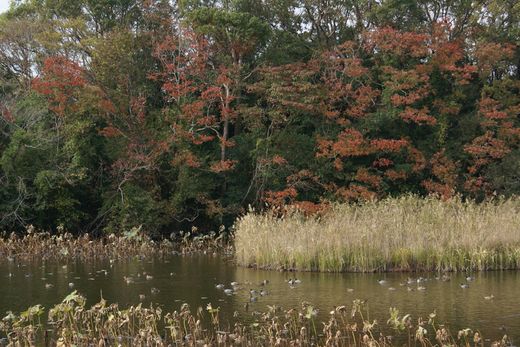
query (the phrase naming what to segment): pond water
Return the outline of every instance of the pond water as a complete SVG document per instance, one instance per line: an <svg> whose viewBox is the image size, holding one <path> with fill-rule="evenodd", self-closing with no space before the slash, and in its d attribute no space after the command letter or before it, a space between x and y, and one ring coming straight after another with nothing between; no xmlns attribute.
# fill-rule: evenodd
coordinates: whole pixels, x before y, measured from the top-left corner
<svg viewBox="0 0 520 347"><path fill-rule="evenodd" d="M122 262L63 263L29 264L7 261L0 263L0 314L10 310L18 312L38 303L48 308L59 302L74 289L87 297L88 305L96 303L101 295L109 302L118 302L122 308L140 302L140 293L145 295L144 304L157 303L170 312L177 309L185 301L194 309L211 302L214 307L220 307L224 320L232 319L233 312L239 311L241 319L251 319L251 311L265 311L268 305L276 304L286 309L299 306L302 301L308 301L320 310L320 317L326 320L327 314L335 305L346 305L350 308L353 300L357 298L367 300L371 319L376 319L385 326L390 306L398 308L402 314L410 313L414 318L425 317L436 309L437 321L448 324L453 333L457 329L469 327L480 330L487 339L499 339L506 333L516 345L520 339L520 272L510 271L474 273L472 280L468 282L465 274L450 274L450 280L435 279L435 274L343 274L272 272L237 267L229 261L218 256L197 256L172 257L166 260L134 260ZM259 283L265 280L270 282L265 286L269 295L259 297L257 302L249 303L248 312L244 306L249 300L249 288L260 290ZM242 287L230 296L215 287L219 282L230 288L230 282L239 282ZM403 285L410 275L416 279L422 275L427 280ZM296 276L302 282L292 287L286 281ZM133 283L126 284L125 277L132 277ZM468 283L470 288L461 288L461 283ZM158 288L158 292L152 293L152 288ZM493 294L493 299L484 299ZM143 273L150 274L148 280ZM380 285L379 280L386 281Z"/></svg>

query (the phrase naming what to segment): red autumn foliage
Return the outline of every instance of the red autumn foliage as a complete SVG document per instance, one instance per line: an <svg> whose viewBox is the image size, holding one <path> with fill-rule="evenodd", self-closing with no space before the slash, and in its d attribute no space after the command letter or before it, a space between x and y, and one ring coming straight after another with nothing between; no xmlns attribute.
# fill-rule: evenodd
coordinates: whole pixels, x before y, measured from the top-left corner
<svg viewBox="0 0 520 347"><path fill-rule="evenodd" d="M444 150L443 150L434 154L434 155L430 161L431 169L433 175L435 179L427 179L422 182L422 184L430 194L436 194L440 196L444 199L449 199L456 193L457 169L457 165L447 157Z"/></svg>
<svg viewBox="0 0 520 347"><path fill-rule="evenodd" d="M8 122L8 123L12 123L14 121L14 117L12 113L6 105L0 105L0 114L4 120Z"/></svg>
<svg viewBox="0 0 520 347"><path fill-rule="evenodd" d="M238 161L230 160L223 160L225 161L220 161L215 163L211 165L210 170L216 173L219 173L231 170L233 169L237 162Z"/></svg>
<svg viewBox="0 0 520 347"><path fill-rule="evenodd" d="M383 53L390 54L400 57L404 57L409 56L415 58L420 58L426 56L428 52L427 42L428 38L427 34L407 32L402 32L389 27L386 27L365 33L364 37L365 41L365 49L369 52L378 51Z"/></svg>
<svg viewBox="0 0 520 347"><path fill-rule="evenodd" d="M86 87L87 83L84 71L79 65L64 57L58 56L46 58L40 76L36 78L32 81L32 89L48 98L49 104L49 109L54 112L59 116L64 116L68 107L73 110L78 107L75 102L82 88Z"/></svg>
<svg viewBox="0 0 520 347"><path fill-rule="evenodd" d="M499 139L495 137L495 134L491 131L487 131L485 134L474 139L471 144L465 146L465 151L470 154L474 157L480 159L485 159L489 160L496 159L501 159L510 152L510 149L504 141Z"/></svg>
<svg viewBox="0 0 520 347"><path fill-rule="evenodd" d="M279 155L274 155L272 159L272 162L277 165L284 165L288 163L286 159Z"/></svg>
<svg viewBox="0 0 520 347"><path fill-rule="evenodd" d="M330 208L330 204L324 202L316 203L309 201L296 201L287 206L287 210L294 209L301 212L306 216L322 215Z"/></svg>
<svg viewBox="0 0 520 347"><path fill-rule="evenodd" d="M100 130L99 133L103 136L109 138L117 137L122 135L121 131L117 128L113 126L110 125Z"/></svg>
<svg viewBox="0 0 520 347"><path fill-rule="evenodd" d="M366 168L359 168L356 173L354 177L356 181L367 184L368 185L375 189L379 188L382 182L382 178L380 176L370 173L368 169Z"/></svg>
<svg viewBox="0 0 520 347"><path fill-rule="evenodd" d="M421 109L415 109L410 107L406 107L404 111L400 115L405 122L413 122L419 125L427 125L431 126L435 125L437 121L434 117L430 116L427 108L425 106Z"/></svg>
<svg viewBox="0 0 520 347"><path fill-rule="evenodd" d="M378 168L385 168L390 166L393 165L393 161L387 158L379 158L375 160L374 160L372 164L373 167Z"/></svg>
<svg viewBox="0 0 520 347"><path fill-rule="evenodd" d="M483 42L479 42L474 52L477 63L478 63L476 67L482 75L489 75L493 69L497 68L501 63L510 59L514 56L515 52L515 47L511 44L506 44L495 42Z"/></svg>
<svg viewBox="0 0 520 347"><path fill-rule="evenodd" d="M404 180L406 179L408 175L407 174L405 171L401 171L392 169L385 171L384 175L391 181Z"/></svg>
<svg viewBox="0 0 520 347"><path fill-rule="evenodd" d="M410 144L407 140L403 139L395 140L397 139L375 139L370 141L370 144L372 148L376 151L383 152L397 152L405 148Z"/></svg>
<svg viewBox="0 0 520 347"><path fill-rule="evenodd" d="M342 200L350 202L351 201L369 201L375 199L378 194L368 189L367 187L356 184L351 184L347 187L342 187L337 190L337 194Z"/></svg>
<svg viewBox="0 0 520 347"><path fill-rule="evenodd" d="M291 204L298 194L294 187L289 187L280 191L267 191L263 200L270 206L277 207L286 205Z"/></svg>

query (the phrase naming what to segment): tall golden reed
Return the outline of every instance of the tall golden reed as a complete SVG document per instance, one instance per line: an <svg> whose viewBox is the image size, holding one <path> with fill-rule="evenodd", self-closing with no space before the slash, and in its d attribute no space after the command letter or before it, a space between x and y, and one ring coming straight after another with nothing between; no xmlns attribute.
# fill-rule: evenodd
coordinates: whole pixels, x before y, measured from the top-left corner
<svg viewBox="0 0 520 347"><path fill-rule="evenodd" d="M333 206L330 212L319 218L307 218L296 212L279 219L271 213L258 214L251 212L238 220L235 226L236 259L240 265L271 269L290 269L306 271L355 272L390 271L448 271L516 269L520 268L520 198L500 199L483 203L465 202L458 198L445 202L432 197L426 198L409 195L361 204L340 204Z"/></svg>

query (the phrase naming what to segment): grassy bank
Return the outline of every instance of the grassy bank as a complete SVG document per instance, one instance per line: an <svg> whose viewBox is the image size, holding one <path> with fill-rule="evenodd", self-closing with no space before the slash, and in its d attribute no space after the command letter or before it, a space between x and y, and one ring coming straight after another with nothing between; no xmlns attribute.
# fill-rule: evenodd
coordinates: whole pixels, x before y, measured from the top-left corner
<svg viewBox="0 0 520 347"><path fill-rule="evenodd" d="M106 236L93 238L87 233L77 237L67 232L52 235L46 232L38 232L29 227L24 235L18 235L14 233L0 235L0 260L17 261L72 260L89 261L99 259L122 259L134 257L146 258L150 257L161 258L169 255L224 251L228 252L230 246L225 240L223 233L217 234L213 232L209 234L202 234L184 233L180 235L173 235L169 238L157 241L150 238L138 228L134 228L129 232L118 235L111 234Z"/></svg>
<svg viewBox="0 0 520 347"><path fill-rule="evenodd" d="M356 272L433 270L440 271L520 269L520 198L483 203L463 202L457 199L445 202L432 198L420 198L413 195L357 205L336 205L325 215L319 218L305 218L297 213L281 218L268 214L251 213L237 220L235 238L236 258L240 265L271 269L292 269L306 271Z"/></svg>
<svg viewBox="0 0 520 347"><path fill-rule="evenodd" d="M480 333L469 328L453 332L447 327L437 322L435 312L424 318L413 319L411 315L402 315L397 309L389 308L389 318L386 323L370 320L364 301L354 300L351 306L335 306L324 321L319 321L317 317L318 310L308 303L302 303L300 307L285 310L271 305L265 312L256 312L254 322L242 323L240 319L234 324L222 323L218 307L209 304L204 308L200 307L196 312L192 312L187 304L183 304L178 311L165 312L158 306L144 307L140 305L121 310L117 304L108 304L104 299L90 308L85 306L86 298L74 291L59 304L48 310L48 324L41 324L46 311L42 306L36 305L19 314L9 313L0 322L0 332L4 334L7 346L130 346L269 346L365 346L369 347L398 346L414 346L431 347L440 345L447 346L484 346L484 338ZM497 347L511 346L505 335L500 341L485 344Z"/></svg>

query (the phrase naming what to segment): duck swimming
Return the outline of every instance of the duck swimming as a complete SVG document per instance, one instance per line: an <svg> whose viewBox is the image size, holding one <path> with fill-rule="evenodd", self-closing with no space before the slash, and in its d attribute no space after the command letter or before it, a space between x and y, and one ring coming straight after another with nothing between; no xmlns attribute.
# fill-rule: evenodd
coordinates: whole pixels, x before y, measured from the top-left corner
<svg viewBox="0 0 520 347"><path fill-rule="evenodd" d="M300 282L302 281L296 278L292 279L291 277L288 281L288 284L292 286L298 284L302 283Z"/></svg>

